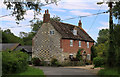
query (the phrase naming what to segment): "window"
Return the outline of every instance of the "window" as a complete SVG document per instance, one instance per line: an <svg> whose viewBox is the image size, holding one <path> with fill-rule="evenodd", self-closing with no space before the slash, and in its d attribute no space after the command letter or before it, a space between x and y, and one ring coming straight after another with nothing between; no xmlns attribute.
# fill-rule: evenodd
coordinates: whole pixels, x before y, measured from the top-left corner
<svg viewBox="0 0 120 77"><path fill-rule="evenodd" d="M73 32L74 35L77 35L77 30L74 29Z"/></svg>
<svg viewBox="0 0 120 77"><path fill-rule="evenodd" d="M91 60L90 54L87 54L87 60Z"/></svg>
<svg viewBox="0 0 120 77"><path fill-rule="evenodd" d="M89 42L87 42L87 48L89 48Z"/></svg>
<svg viewBox="0 0 120 77"><path fill-rule="evenodd" d="M71 59L73 59L73 54L70 54L69 57Z"/></svg>
<svg viewBox="0 0 120 77"><path fill-rule="evenodd" d="M54 34L54 30L51 30L50 33L50 35L53 35Z"/></svg>
<svg viewBox="0 0 120 77"><path fill-rule="evenodd" d="M79 41L79 47L81 47L81 41Z"/></svg>
<svg viewBox="0 0 120 77"><path fill-rule="evenodd" d="M73 46L73 40L70 40L70 46Z"/></svg>

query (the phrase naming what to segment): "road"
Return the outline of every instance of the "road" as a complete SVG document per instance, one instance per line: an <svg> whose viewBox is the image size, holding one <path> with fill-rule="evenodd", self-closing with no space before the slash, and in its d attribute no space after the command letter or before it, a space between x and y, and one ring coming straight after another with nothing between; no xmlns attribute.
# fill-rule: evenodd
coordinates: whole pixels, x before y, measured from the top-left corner
<svg viewBox="0 0 120 77"><path fill-rule="evenodd" d="M98 77L98 76L91 72L87 70L79 68L72 68L58 67L37 67L35 68L39 68L43 70L44 74L48 77Z"/></svg>

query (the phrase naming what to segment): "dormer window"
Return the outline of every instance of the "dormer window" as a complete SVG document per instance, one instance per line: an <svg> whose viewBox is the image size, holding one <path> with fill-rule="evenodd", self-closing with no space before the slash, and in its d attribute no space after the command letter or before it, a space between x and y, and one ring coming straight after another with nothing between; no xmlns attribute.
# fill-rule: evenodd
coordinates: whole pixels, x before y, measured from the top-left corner
<svg viewBox="0 0 120 77"><path fill-rule="evenodd" d="M74 35L77 35L77 30L74 29L73 32Z"/></svg>
<svg viewBox="0 0 120 77"><path fill-rule="evenodd" d="M50 30L50 35L54 35L54 30Z"/></svg>

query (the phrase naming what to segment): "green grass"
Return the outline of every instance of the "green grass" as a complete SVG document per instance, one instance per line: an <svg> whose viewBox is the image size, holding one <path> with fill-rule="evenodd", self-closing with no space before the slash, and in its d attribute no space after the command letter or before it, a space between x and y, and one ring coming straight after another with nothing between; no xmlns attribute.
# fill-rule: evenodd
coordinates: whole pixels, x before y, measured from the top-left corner
<svg viewBox="0 0 120 77"><path fill-rule="evenodd" d="M44 72L41 70L37 68L29 67L28 68L25 72L24 72L16 74L17 75L44 75Z"/></svg>
<svg viewBox="0 0 120 77"><path fill-rule="evenodd" d="M8 74L1 77L45 77L44 72L38 68L31 67L27 67L29 68L25 71L20 73L14 74Z"/></svg>
<svg viewBox="0 0 120 77"><path fill-rule="evenodd" d="M104 77L120 77L120 72L119 74L117 69L101 69L98 73L99 76Z"/></svg>

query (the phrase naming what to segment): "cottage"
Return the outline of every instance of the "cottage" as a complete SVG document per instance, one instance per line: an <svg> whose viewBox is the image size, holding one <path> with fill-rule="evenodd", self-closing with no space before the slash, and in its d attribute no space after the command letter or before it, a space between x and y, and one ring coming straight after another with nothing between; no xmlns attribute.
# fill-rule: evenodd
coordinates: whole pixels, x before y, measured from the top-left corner
<svg viewBox="0 0 120 77"><path fill-rule="evenodd" d="M84 50L82 52L83 54L86 53L88 61L89 60L91 60L91 48L94 44L94 40L90 37L82 27L82 25L81 21L79 21L78 26L73 25L57 21L51 20L50 19L50 15L48 10L46 10L43 18L43 23L42 25L33 39L32 52L32 57L37 57L46 61L50 61L52 58L56 58L61 62L62 62L71 56L75 57L78 50L83 48Z"/></svg>

